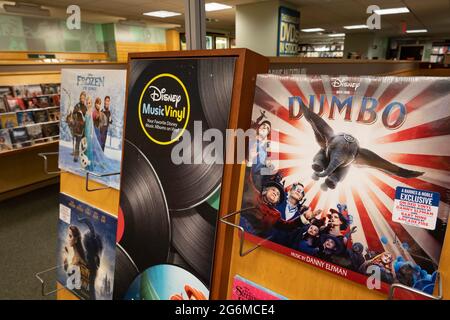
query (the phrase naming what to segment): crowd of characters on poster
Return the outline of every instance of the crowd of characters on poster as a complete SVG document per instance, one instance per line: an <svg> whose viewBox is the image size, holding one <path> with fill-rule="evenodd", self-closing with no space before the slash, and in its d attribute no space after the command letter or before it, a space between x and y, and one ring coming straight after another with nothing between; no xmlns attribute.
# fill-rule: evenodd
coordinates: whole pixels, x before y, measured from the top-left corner
<svg viewBox="0 0 450 320"><path fill-rule="evenodd" d="M306 205L305 188L301 180L286 186L282 172L275 169L269 158L272 123L266 118L265 111L251 125L257 132L257 139L250 147L246 175L246 190L244 191L243 208L251 208L241 214L240 224L246 231L261 238L266 238L275 243L291 249L370 277L375 267L381 276L381 281L389 284L398 282L432 294L437 273L433 270L427 270L399 256L395 258L393 253L388 251L377 252L359 242L353 241L352 235L359 231L357 226L353 225L353 217L345 203L338 203L325 212L319 208L314 209ZM326 178L322 186L322 190L333 189L344 176L337 170L326 170L326 163L339 169L339 161L325 160L324 156L333 154L322 149L314 158L313 169L313 179ZM415 177L424 173L396 167L398 175ZM343 134L342 139L349 143L355 142L353 137ZM333 146L333 151L338 154L340 139L335 139L337 146ZM407 243L400 243L401 248L406 251L410 249ZM311 118L318 120L314 115L308 115L305 109L306 118L313 123ZM313 125L314 129L325 124L323 120ZM385 245L389 240L383 235L380 240ZM327 126L327 132L333 137L332 130Z"/></svg>

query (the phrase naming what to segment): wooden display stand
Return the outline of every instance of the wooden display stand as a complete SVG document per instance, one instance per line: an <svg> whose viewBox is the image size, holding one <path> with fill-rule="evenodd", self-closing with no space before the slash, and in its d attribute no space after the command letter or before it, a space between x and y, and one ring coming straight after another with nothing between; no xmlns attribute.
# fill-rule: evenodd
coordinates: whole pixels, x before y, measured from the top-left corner
<svg viewBox="0 0 450 320"><path fill-rule="evenodd" d="M48 142L37 144L32 146L0 153L0 168L3 168L0 172L0 201L58 182L58 175L49 175L44 172L41 159L38 154L44 152L56 152L59 144L55 141ZM28 85L46 83L60 83L60 72L34 72L0 72L0 86ZM53 158L51 165L54 165Z"/></svg>
<svg viewBox="0 0 450 320"><path fill-rule="evenodd" d="M82 177L77 175L65 172L61 172L61 177L60 192L68 195L82 202L84 202L90 205L117 217L119 205L119 190L111 188L95 191L87 191L86 184L86 177ZM79 298L65 288L59 283L57 283L57 300L79 300ZM93 181L89 181L89 187L93 189L104 188L104 185Z"/></svg>
<svg viewBox="0 0 450 320"><path fill-rule="evenodd" d="M239 275L290 299L301 300L318 300L325 299L350 300L387 299L386 295L351 281L301 262L261 246L245 256L240 255L241 250L239 232L236 228L227 227L226 231L222 228L218 238L218 248L216 254L215 277L213 299L230 299L231 295L234 275ZM297 58L277 58L270 58L271 66L271 71L278 70L280 74L290 74L292 70L299 70L306 67L306 74L320 74L323 67L317 64L325 63L328 70L325 74L340 74L342 69L342 61L334 59ZM222 190L220 217L241 209L242 194L244 187L245 165L239 167L240 172L233 171L231 179L226 181L224 176L224 186L229 186L229 181L233 187L227 193ZM444 300L450 296L450 236L447 235L442 251L439 269L442 280L442 293ZM416 62L399 62L396 66L394 62L373 61L374 66L385 63L379 75L398 75L412 75L421 75ZM363 61L344 61L344 67L351 71L351 75L363 75L368 70ZM222 241L226 243L227 250L232 250L231 255L225 254L223 259L216 258L223 252L220 246ZM244 252L256 244L245 241ZM218 282L218 270L222 279L227 278L227 281ZM225 265L228 258L230 260L226 266L219 265L220 261ZM436 285L434 295L438 295L438 285ZM236 221L230 220L238 225L239 221L234 215ZM406 290L397 289L399 293Z"/></svg>

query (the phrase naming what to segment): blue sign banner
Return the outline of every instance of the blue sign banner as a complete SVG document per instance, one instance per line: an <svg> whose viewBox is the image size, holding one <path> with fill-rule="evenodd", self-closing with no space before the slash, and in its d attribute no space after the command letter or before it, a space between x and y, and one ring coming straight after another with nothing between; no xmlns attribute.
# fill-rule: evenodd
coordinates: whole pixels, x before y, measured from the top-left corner
<svg viewBox="0 0 450 320"><path fill-rule="evenodd" d="M279 9L278 30L278 35L277 56L296 56L298 53L298 35L300 31L300 13L299 11L284 7L281 6Z"/></svg>

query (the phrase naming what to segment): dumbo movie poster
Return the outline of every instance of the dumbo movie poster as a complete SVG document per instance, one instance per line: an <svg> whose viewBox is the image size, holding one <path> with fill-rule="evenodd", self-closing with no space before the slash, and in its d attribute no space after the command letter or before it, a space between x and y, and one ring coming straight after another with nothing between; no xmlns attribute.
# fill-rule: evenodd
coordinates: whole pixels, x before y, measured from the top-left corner
<svg viewBox="0 0 450 320"><path fill-rule="evenodd" d="M450 78L414 77L342 77L297 75L293 76L261 75L257 79L252 118L252 127L256 132L256 139L250 144L247 162L240 224L244 229L246 239L324 270L386 293L392 284L400 283L432 295L436 281L438 268L448 220L450 199L450 143Z"/></svg>

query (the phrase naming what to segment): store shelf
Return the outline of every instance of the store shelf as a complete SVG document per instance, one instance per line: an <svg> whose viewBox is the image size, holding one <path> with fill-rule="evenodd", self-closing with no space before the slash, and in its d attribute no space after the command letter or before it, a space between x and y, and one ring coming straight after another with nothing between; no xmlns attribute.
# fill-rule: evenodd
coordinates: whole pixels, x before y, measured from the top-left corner
<svg viewBox="0 0 450 320"><path fill-rule="evenodd" d="M59 143L59 140L54 141L46 142L35 144L31 146L19 148L7 151L4 151L0 152L0 158L13 155L38 149L49 146L57 146Z"/></svg>

